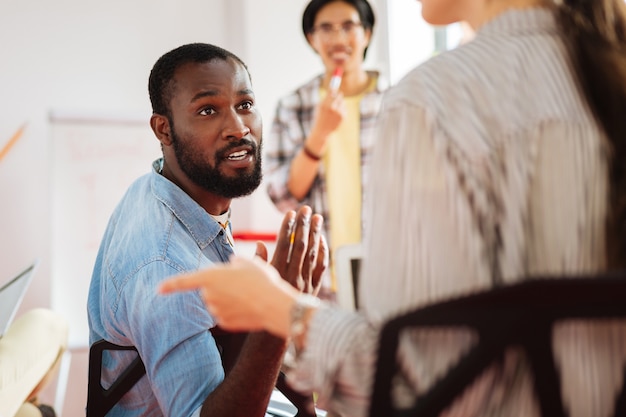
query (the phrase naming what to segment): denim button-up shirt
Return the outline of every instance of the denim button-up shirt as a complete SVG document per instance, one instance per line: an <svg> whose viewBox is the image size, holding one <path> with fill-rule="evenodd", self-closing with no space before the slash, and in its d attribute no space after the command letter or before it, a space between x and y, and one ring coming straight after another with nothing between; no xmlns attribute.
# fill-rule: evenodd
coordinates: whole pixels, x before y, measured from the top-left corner
<svg viewBox="0 0 626 417"><path fill-rule="evenodd" d="M197 413L208 394L222 382L224 375L220 355L209 329L215 326L215 320L207 311L198 292L187 292L165 297L158 295L156 289L159 283L170 276L207 267L215 263L226 262L233 251L220 225L187 194L159 173L163 162L159 159L153 163L152 172L138 179L131 185L112 215L102 241L96 261L89 292L88 305L90 344L102 338L119 345L132 345L136 347L146 366L147 373L114 408L109 415L116 416L188 416ZM134 358L135 352L123 351L106 353L103 359L103 384L106 388Z"/></svg>

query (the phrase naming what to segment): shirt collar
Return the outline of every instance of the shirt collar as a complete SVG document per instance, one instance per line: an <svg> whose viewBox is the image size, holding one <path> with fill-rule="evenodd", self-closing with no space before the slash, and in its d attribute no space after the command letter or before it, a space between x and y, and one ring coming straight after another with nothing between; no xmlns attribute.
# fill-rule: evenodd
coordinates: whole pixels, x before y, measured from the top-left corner
<svg viewBox="0 0 626 417"><path fill-rule="evenodd" d="M221 226L195 201L179 187L160 174L163 162L162 157L153 162L151 176L151 188L155 198L163 203L183 225L202 250L211 243L218 235L222 230Z"/></svg>

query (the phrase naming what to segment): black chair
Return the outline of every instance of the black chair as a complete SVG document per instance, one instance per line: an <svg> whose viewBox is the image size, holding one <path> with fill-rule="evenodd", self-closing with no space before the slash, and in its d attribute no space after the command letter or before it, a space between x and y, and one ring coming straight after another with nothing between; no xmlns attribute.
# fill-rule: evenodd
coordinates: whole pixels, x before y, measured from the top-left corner
<svg viewBox="0 0 626 417"><path fill-rule="evenodd" d="M424 307L391 320L384 325L380 337L379 353L370 409L370 417L414 416L425 417L437 417L489 366L502 357L506 348L515 345L523 348L528 358L534 377L534 385L542 417L566 417L566 413L562 402L560 377L557 371L551 345L551 337L554 324L560 321L575 319L601 319L626 318L626 275L606 274L601 276L584 276L559 279L548 277L506 286ZM398 371L396 359L400 333L408 328L443 327L462 326L476 330L479 341L437 382L426 392L418 397L413 408L399 410L394 407L391 396L392 380ZM626 386L616 400L615 416L626 416Z"/></svg>
<svg viewBox="0 0 626 417"><path fill-rule="evenodd" d="M86 413L87 417L104 417L122 397L128 391L142 378L146 371L143 363L139 355L132 362L108 389L102 388L101 379L102 369L101 364L104 351L113 350L137 350L132 346L122 346L116 345L105 340L100 340L91 345L89 353L88 380L88 389Z"/></svg>
<svg viewBox="0 0 626 417"><path fill-rule="evenodd" d="M113 407L146 373L144 364L138 354L132 362L107 390L101 385L102 363L103 351L120 350L137 350L132 346L119 346L104 340L96 341L90 348L88 372L88 389L86 413L86 417L104 417ZM228 373L236 361L245 338L246 333L230 333L217 328L211 330L220 351L225 372ZM315 417L316 415L313 409L313 396L303 395L291 389L286 383L284 374L281 372L276 383L276 387L298 410L294 417Z"/></svg>

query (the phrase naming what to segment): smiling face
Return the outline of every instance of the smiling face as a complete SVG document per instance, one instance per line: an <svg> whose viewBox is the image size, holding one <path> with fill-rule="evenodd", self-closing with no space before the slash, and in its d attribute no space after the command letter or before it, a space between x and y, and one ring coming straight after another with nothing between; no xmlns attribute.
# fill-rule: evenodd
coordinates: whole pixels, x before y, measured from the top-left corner
<svg viewBox="0 0 626 417"><path fill-rule="evenodd" d="M169 116L155 115L157 128L155 129L163 146L164 160L163 175L178 185L197 201L213 198L229 199L249 194L257 188L261 181L261 155L262 125L260 115L256 107L249 74L242 64L230 58L225 60L217 59L202 63L185 63L177 69L171 82L171 99L169 103Z"/></svg>
<svg viewBox="0 0 626 417"><path fill-rule="evenodd" d="M363 28L358 11L354 6L342 1L334 1L322 7L316 15L312 33L307 35L308 42L320 56L328 72L332 72L336 67L341 66L346 71L359 70L363 63L364 50L368 46L371 36L371 30Z"/></svg>

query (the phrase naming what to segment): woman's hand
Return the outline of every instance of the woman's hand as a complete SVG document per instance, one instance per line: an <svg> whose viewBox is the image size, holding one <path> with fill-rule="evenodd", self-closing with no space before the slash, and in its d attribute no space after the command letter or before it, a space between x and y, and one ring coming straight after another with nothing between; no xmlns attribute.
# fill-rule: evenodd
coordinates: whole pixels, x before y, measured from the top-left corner
<svg viewBox="0 0 626 417"><path fill-rule="evenodd" d="M221 328L232 331L255 331L266 330L279 337L287 338L289 333L290 312L298 296L299 292L282 279L275 268L258 258L251 260L234 256L229 264L222 264L193 273L179 275L162 282L159 288L160 294L168 294L182 291L199 290L208 310L216 319Z"/></svg>
<svg viewBox="0 0 626 417"><path fill-rule="evenodd" d="M320 288L322 275L328 264L329 249L322 235L323 218L319 215L313 215L309 206L303 206L297 213L293 211L286 213L277 238L276 248L271 263L267 263L267 249L263 243L257 243L256 258L251 261L234 256L229 264L220 264L207 269L174 277L163 282L158 291L163 294L198 289L209 311L217 320L221 328L232 331L251 331L266 330L280 337L287 337L289 330L289 319L290 311L300 292L316 295Z"/></svg>

